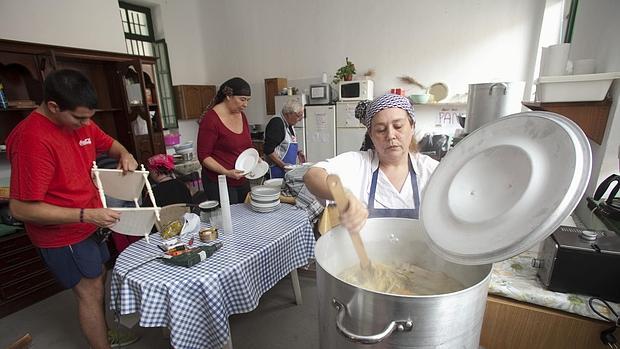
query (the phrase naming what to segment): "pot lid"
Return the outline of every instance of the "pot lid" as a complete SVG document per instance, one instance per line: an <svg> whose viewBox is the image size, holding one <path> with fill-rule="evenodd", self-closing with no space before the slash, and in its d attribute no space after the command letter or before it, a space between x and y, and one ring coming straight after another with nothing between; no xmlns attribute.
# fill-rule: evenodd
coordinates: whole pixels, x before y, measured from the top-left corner
<svg viewBox="0 0 620 349"><path fill-rule="evenodd" d="M591 169L591 153L588 141L584 133L575 123L560 115L547 112L524 112L498 119L481 127L460 141L441 161L425 189L421 207L421 218L428 236L429 245L433 251L448 260L462 264L484 264L505 260L526 250L552 233L574 209L585 192Z"/></svg>

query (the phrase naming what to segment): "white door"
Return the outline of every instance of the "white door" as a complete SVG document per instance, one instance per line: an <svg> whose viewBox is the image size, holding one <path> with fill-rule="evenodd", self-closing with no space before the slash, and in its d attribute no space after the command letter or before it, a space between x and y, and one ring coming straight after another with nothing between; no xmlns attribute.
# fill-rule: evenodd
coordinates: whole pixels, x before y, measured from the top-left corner
<svg viewBox="0 0 620 349"><path fill-rule="evenodd" d="M298 150L301 150L305 155L307 152L305 141L305 118L304 118L295 125L294 128L296 134L298 145Z"/></svg>
<svg viewBox="0 0 620 349"><path fill-rule="evenodd" d="M306 158L308 162L318 162L335 156L336 152L336 142L335 138L336 134L335 123L335 105L325 105L307 106L305 107L305 134L304 141L306 149Z"/></svg>
<svg viewBox="0 0 620 349"><path fill-rule="evenodd" d="M337 127L351 127L355 128L364 127L364 126L355 116L355 109L359 101L355 101L353 102L337 102L336 111Z"/></svg>
<svg viewBox="0 0 620 349"><path fill-rule="evenodd" d="M336 139L337 149L337 156L345 152L354 151L360 150L366 132L366 128L337 128L337 135Z"/></svg>

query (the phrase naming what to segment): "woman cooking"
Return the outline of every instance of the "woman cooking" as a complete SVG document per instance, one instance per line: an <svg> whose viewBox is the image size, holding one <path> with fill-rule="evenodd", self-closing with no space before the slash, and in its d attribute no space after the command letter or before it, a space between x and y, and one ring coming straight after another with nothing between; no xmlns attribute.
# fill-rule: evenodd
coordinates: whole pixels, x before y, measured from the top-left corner
<svg viewBox="0 0 620 349"><path fill-rule="evenodd" d="M197 141L197 153L203 167L202 178L204 189L209 199L219 200L219 191L217 175L227 175L228 189L230 204L242 203L250 189L248 181L243 177L243 171L235 170L235 161L241 153L252 146L248 123L244 112L250 100L251 92L249 84L241 78L235 77L223 83L220 87L212 103L212 108L208 108L200 123Z"/></svg>
<svg viewBox="0 0 620 349"><path fill-rule="evenodd" d="M344 153L333 158L318 163L305 174L304 181L309 190L318 198L334 200L325 181L328 174L337 174L347 190L348 208L341 215L341 223L350 231L361 231L368 217L398 217L418 219L419 215L421 193L439 162L418 152L414 135L415 120L412 106L407 98L393 94L385 94L370 102L360 102L356 109L356 115L366 126L370 142L366 141L361 151Z"/></svg>

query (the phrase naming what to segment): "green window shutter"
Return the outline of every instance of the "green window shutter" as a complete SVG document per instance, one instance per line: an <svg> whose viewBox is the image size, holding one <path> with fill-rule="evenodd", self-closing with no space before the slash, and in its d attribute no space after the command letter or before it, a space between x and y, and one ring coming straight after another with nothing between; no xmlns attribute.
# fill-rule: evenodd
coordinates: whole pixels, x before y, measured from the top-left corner
<svg viewBox="0 0 620 349"><path fill-rule="evenodd" d="M178 125L175 108L175 103L170 70L167 47L164 39L154 41L154 56L158 58L156 64L156 71L159 93L161 104L160 108L162 115L164 126L165 129L178 128Z"/></svg>

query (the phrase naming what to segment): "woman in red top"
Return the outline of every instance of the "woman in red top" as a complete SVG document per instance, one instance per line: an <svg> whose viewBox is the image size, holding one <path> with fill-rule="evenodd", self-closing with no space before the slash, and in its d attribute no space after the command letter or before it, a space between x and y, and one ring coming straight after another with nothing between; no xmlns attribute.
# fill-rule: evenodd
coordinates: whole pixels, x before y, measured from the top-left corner
<svg viewBox="0 0 620 349"><path fill-rule="evenodd" d="M251 90L249 84L241 78L235 77L223 83L220 87L212 103L213 107L208 109L200 123L197 141L197 153L203 167L202 174L202 179L205 191L209 199L219 200L218 175L227 175L229 199L231 204L243 202L250 189L248 181L244 177L241 171L235 170L235 163L239 155L245 150L252 147L252 143L247 119L244 113L251 96Z"/></svg>

